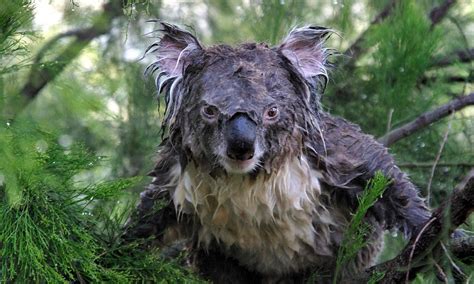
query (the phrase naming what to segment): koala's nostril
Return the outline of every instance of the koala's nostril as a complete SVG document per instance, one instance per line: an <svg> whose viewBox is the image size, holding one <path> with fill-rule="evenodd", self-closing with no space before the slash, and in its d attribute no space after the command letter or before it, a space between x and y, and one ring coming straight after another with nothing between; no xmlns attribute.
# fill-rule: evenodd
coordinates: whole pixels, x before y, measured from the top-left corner
<svg viewBox="0 0 474 284"><path fill-rule="evenodd" d="M235 147L235 146L231 144L227 150L227 156L232 159L235 160L244 161L252 159L253 157L254 150L252 145L248 147Z"/></svg>
<svg viewBox="0 0 474 284"><path fill-rule="evenodd" d="M244 161L253 158L254 152L254 141L250 140L242 139L234 139L229 141L228 140L227 152L227 156L232 159Z"/></svg>
<svg viewBox="0 0 474 284"><path fill-rule="evenodd" d="M253 158L254 154L254 151L253 146L250 148L244 149L237 147L229 147L227 151L227 156L232 159L236 160L245 161Z"/></svg>

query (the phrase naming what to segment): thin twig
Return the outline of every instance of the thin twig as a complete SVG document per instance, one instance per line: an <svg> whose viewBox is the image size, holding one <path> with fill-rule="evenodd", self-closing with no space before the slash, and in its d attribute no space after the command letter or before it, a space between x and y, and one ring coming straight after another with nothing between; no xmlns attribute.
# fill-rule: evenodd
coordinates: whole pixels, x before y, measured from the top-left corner
<svg viewBox="0 0 474 284"><path fill-rule="evenodd" d="M426 201L428 205L430 205L431 197L431 186L434 175L435 170L438 163L447 140L451 127L452 119L454 116L454 112L453 112L449 121L448 124L447 128L444 134L442 142L441 142L439 150L436 156L435 160L431 169L430 177L429 178L427 188L427 199Z"/></svg>
<svg viewBox="0 0 474 284"><path fill-rule="evenodd" d="M456 264L453 260L451 256L443 242L440 242L440 244L446 256L450 262L450 263L452 266L457 272L465 277L466 276L460 268Z"/></svg>
<svg viewBox="0 0 474 284"><path fill-rule="evenodd" d="M442 278L444 283L448 283L447 277L445 272L443 270L435 260L432 260L438 272L438 276L439 274Z"/></svg>
<svg viewBox="0 0 474 284"><path fill-rule="evenodd" d="M433 217L424 225L417 235L415 241L413 242L411 251L409 257L408 261L407 270L406 274L405 283L409 284L409 276L411 265L411 261L412 261L415 250L420 239L423 234L423 233L429 226L432 223L438 218L434 217Z"/></svg>
<svg viewBox="0 0 474 284"><path fill-rule="evenodd" d="M395 108L390 108L388 115L388 119L387 124L386 133L389 133L391 129L392 117L393 117L394 109Z"/></svg>

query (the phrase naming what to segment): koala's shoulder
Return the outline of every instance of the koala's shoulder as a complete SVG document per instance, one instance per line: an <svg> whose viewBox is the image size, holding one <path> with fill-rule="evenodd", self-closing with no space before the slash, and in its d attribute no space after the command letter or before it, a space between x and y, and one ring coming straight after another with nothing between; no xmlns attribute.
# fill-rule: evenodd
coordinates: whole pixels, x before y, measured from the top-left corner
<svg viewBox="0 0 474 284"><path fill-rule="evenodd" d="M325 151L325 158L328 168L331 168L333 173L337 173L338 183L346 183L351 180L361 176L371 177L375 171L380 170L388 173L394 165L393 157L388 153L388 149L381 144L371 135L362 132L361 128L357 125L339 117L332 116L326 113L322 113L321 118L321 127L326 148Z"/></svg>

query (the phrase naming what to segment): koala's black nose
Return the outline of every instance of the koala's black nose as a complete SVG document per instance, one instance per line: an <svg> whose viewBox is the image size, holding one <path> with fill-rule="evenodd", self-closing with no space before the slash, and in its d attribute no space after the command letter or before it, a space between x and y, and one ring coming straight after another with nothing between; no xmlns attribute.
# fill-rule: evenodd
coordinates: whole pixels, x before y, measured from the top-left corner
<svg viewBox="0 0 474 284"><path fill-rule="evenodd" d="M250 119L246 114L238 113L231 118L227 123L225 134L225 136L227 143L227 156L232 159L244 161L253 158L254 152L254 146L256 138L256 126L255 122Z"/></svg>

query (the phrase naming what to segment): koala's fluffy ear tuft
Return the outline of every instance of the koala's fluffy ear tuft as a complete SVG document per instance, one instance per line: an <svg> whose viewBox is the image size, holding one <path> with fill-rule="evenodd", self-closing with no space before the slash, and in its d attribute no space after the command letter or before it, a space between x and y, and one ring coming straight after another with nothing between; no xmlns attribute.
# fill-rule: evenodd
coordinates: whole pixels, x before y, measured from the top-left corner
<svg viewBox="0 0 474 284"><path fill-rule="evenodd" d="M328 79L327 65L328 67L327 58L331 54L330 50L324 47L324 43L333 31L324 27L306 26L308 27L294 28L281 43L278 49L294 66L301 74L306 79L310 81L316 77L323 77L326 82Z"/></svg>
<svg viewBox="0 0 474 284"><path fill-rule="evenodd" d="M179 28L179 27L164 22L160 22L161 27L159 31L162 33L160 40L149 47L146 52L149 53L156 53L157 57L157 61L150 66L153 70L146 70L146 72L153 72L159 69L169 77L180 77L190 62L190 55L194 52L202 50L202 47L198 40L189 32Z"/></svg>

